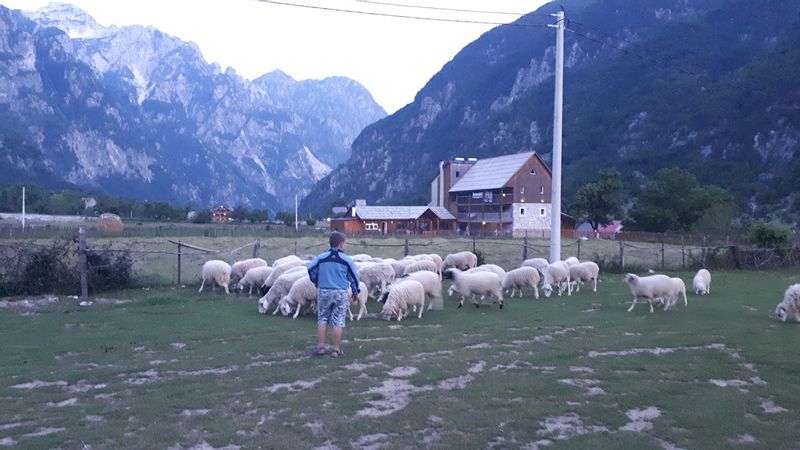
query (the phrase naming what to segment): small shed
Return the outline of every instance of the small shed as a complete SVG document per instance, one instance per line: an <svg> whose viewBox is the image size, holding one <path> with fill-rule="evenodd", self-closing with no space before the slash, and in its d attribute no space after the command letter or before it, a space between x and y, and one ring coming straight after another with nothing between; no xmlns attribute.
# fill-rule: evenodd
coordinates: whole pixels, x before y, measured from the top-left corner
<svg viewBox="0 0 800 450"><path fill-rule="evenodd" d="M124 226L120 216L112 213L103 213L98 217L97 224L97 230L101 232L113 233L116 232L121 232L124 230Z"/></svg>

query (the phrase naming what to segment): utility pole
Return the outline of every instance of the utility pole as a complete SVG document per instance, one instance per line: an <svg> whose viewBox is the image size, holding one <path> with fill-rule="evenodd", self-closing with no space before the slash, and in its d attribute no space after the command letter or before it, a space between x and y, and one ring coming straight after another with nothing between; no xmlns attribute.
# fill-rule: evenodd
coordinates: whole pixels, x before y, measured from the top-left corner
<svg viewBox="0 0 800 450"><path fill-rule="evenodd" d="M295 230L297 233L298 229L298 202L297 193L295 196Z"/></svg>
<svg viewBox="0 0 800 450"><path fill-rule="evenodd" d="M561 187L562 157L562 120L563 98L563 75L564 31L564 11L562 10L550 15L556 18L556 23L547 26L557 30L556 49L555 78L554 113L553 134L552 169L551 218L550 249L550 262L561 261Z"/></svg>
<svg viewBox="0 0 800 450"><path fill-rule="evenodd" d="M26 217L26 190L24 185L22 188L22 216L21 221L22 229L23 233L25 231Z"/></svg>

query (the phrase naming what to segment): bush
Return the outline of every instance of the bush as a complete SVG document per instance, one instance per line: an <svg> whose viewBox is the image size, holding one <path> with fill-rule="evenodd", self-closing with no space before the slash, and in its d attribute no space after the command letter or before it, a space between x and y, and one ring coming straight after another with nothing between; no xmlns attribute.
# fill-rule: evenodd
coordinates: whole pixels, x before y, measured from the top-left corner
<svg viewBox="0 0 800 450"><path fill-rule="evenodd" d="M2 270L2 283L0 283L0 295L73 294L78 293L79 287L79 276L75 266L77 260L75 243L70 239L58 239L47 245L38 245L30 243L24 243L5 254L0 262L0 270Z"/></svg>
<svg viewBox="0 0 800 450"><path fill-rule="evenodd" d="M787 225L775 222L757 222L750 228L750 240L756 247L763 248L778 248L785 247L789 242L791 234L791 230Z"/></svg>
<svg viewBox="0 0 800 450"><path fill-rule="evenodd" d="M90 289L93 293L99 291L121 289L129 287L132 283L132 261L128 251L116 252L112 253L108 252L90 252L87 252L88 277Z"/></svg>
<svg viewBox="0 0 800 450"><path fill-rule="evenodd" d="M477 249L474 252L477 257L477 265L479 266L484 264L486 259L484 253Z"/></svg>
<svg viewBox="0 0 800 450"><path fill-rule="evenodd" d="M306 220L306 225L311 226L315 226L316 224L316 220L310 218Z"/></svg>

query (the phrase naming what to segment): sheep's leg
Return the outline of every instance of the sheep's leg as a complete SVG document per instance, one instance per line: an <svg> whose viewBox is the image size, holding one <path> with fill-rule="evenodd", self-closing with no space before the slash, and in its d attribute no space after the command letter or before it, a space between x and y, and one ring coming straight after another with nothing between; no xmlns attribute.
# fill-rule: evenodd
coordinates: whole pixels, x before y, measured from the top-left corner
<svg viewBox="0 0 800 450"><path fill-rule="evenodd" d="M365 302L360 305L359 313L357 317L357 320L360 320L363 316L367 314L367 310Z"/></svg>
<svg viewBox="0 0 800 450"><path fill-rule="evenodd" d="M453 294L454 290L452 286L448 289L448 297L451 297Z"/></svg>
<svg viewBox="0 0 800 450"><path fill-rule="evenodd" d="M631 305L628 309L627 311L630 312L633 310L637 302L637 297L634 297Z"/></svg>
<svg viewBox="0 0 800 450"><path fill-rule="evenodd" d="M299 304L297 305L296 306L296 310L293 316L293 319L296 319L299 315L301 309L301 305Z"/></svg>
<svg viewBox="0 0 800 450"><path fill-rule="evenodd" d="M597 282L598 282L597 278L595 278L592 280L593 284L593 292L597 292Z"/></svg>
<svg viewBox="0 0 800 450"><path fill-rule="evenodd" d="M685 307L688 307L688 300L685 291L683 292L682 293L684 301ZM676 300L677 302L677 299Z"/></svg>
<svg viewBox="0 0 800 450"><path fill-rule="evenodd" d="M202 292L204 286L205 280L204 278L201 283L200 290L199 288L198 293Z"/></svg>
<svg viewBox="0 0 800 450"><path fill-rule="evenodd" d="M570 279L568 275L567 282L567 292L568 296L571 296L571 290L572 292L570 281Z"/></svg>
<svg viewBox="0 0 800 450"><path fill-rule="evenodd" d="M463 306L464 301L465 299L463 295L462 294L459 304L458 308L462 308Z"/></svg>
<svg viewBox="0 0 800 450"><path fill-rule="evenodd" d="M650 305L650 312L652 313L654 312L653 303L653 299L648 299L648 301Z"/></svg>
<svg viewBox="0 0 800 450"><path fill-rule="evenodd" d="M280 304L278 303L275 308L272 314L273 315L277 315L278 312L280 308Z"/></svg>
<svg viewBox="0 0 800 450"><path fill-rule="evenodd" d="M534 285L533 287L534 291L534 295L535 299L539 299L539 296L538 287Z"/></svg>
<svg viewBox="0 0 800 450"><path fill-rule="evenodd" d="M348 309L347 307L349 319L352 323L353 319L353 316L350 303L348 303Z"/></svg>
<svg viewBox="0 0 800 450"><path fill-rule="evenodd" d="M418 319L422 319L421 318L423 314L424 308L423 306L425 305L420 305L418 317Z"/></svg>
<svg viewBox="0 0 800 450"><path fill-rule="evenodd" d="M664 302L664 311L666 312L673 303L673 301L672 297L665 297Z"/></svg>

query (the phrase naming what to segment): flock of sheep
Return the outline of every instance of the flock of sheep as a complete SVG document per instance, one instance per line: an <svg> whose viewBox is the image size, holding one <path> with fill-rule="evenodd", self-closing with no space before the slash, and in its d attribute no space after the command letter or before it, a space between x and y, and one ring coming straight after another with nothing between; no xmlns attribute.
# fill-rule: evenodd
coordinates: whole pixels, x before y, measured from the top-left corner
<svg viewBox="0 0 800 450"><path fill-rule="evenodd" d="M551 263L542 257L525 260L518 268L508 271L495 264L477 264L478 257L469 250L447 255L443 260L438 254L420 254L397 260L391 258L383 259L364 254L352 256L359 273L361 292L350 306L359 306L355 319L359 320L367 314L367 300L372 297L383 304L379 318L400 320L413 312L421 318L427 300L427 310L442 299L442 279L446 277L453 279L447 295L460 295L459 309L469 297L476 308L487 298L504 308L504 293L513 298L518 291L521 298L524 288L530 288L535 298L539 299L539 287L547 298L557 291L557 295L579 293L581 285L588 284L596 293L600 267L592 261L580 261L574 257ZM308 277L307 264L313 258L290 255L274 260L271 266L261 258L246 259L230 265L223 260L206 261L202 267L200 293L207 282L214 286L221 286L227 294L232 283L241 293L247 288L249 296L256 289L263 295L258 302L258 312L265 315L273 305L273 316L280 312L284 316L314 313L316 304L316 288ZM648 301L652 313L655 305L661 305L665 312L681 298L688 307L686 288L683 279L660 274L641 276L629 273L622 277L634 296L628 311L632 311L639 301ZM800 323L800 283L789 287L774 313L776 320L785 321L790 317ZM696 295L710 294L711 274L707 269L699 269L691 284ZM354 319L352 312L348 310L350 320Z"/></svg>

